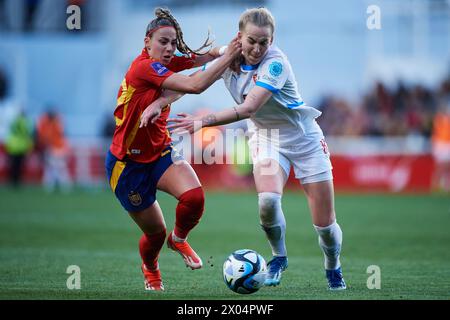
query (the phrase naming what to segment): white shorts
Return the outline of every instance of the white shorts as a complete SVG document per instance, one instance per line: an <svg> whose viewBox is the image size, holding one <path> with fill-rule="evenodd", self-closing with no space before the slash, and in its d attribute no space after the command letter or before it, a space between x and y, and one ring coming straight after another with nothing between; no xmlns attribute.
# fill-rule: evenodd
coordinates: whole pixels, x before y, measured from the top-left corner
<svg viewBox="0 0 450 320"><path fill-rule="evenodd" d="M296 180L297 178L303 184L332 180L332 168L329 151L323 135L322 130L305 135L300 136L292 143L287 146L277 146L276 143L268 143L266 139L260 138L255 135L249 140L249 145L252 156L253 164L263 163L269 159L277 161L288 177L289 176L291 165L293 166ZM274 174L277 168L271 168L264 165L261 174Z"/></svg>

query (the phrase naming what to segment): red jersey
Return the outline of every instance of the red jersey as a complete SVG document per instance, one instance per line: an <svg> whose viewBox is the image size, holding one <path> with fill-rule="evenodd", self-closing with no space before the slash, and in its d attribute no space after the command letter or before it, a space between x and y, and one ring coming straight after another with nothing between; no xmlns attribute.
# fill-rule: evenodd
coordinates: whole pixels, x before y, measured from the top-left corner
<svg viewBox="0 0 450 320"><path fill-rule="evenodd" d="M146 163L151 162L159 158L162 150L171 143L171 139L166 127L166 121L170 112L170 105L163 108L160 116L154 124L148 123L147 127L139 128L141 113L154 101L161 96L162 89L161 84L175 72L177 72L194 67L195 57L191 58L174 56L169 65L165 66L158 61L149 56L145 47L141 54L132 63L123 80L118 93L117 106L114 112L116 127L110 149L111 153L116 157L122 160L127 154L129 159L137 162Z"/></svg>

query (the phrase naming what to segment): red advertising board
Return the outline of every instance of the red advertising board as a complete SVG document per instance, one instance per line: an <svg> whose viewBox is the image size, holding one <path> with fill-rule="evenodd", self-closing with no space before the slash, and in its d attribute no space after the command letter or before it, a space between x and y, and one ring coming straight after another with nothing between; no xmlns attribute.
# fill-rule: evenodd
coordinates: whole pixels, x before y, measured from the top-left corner
<svg viewBox="0 0 450 320"><path fill-rule="evenodd" d="M431 187L431 179L434 168L434 162L432 156L428 154L421 155L380 155L362 156L336 155L332 156L334 184L337 191L360 191L369 192L373 191L388 192L428 192ZM192 165L205 188L216 189L249 189L254 188L252 175L243 176L238 174L232 165L218 164L208 165L204 164ZM76 152L69 158L69 165L70 171L75 181L102 183L106 183L105 172L103 166L103 152L95 148L85 149L81 152ZM32 153L27 157L24 170L24 181L28 183L39 183L42 176L42 162L37 153ZM8 160L4 150L0 147L0 182L6 183L8 174ZM299 185L292 172L287 184L288 188L298 189Z"/></svg>
<svg viewBox="0 0 450 320"><path fill-rule="evenodd" d="M365 156L346 156L341 155L332 157L334 181L336 189L347 189L361 191L377 191L396 192L407 191L411 192L418 191L418 192L429 191L431 186L431 179L434 167L433 159L431 155L387 155Z"/></svg>

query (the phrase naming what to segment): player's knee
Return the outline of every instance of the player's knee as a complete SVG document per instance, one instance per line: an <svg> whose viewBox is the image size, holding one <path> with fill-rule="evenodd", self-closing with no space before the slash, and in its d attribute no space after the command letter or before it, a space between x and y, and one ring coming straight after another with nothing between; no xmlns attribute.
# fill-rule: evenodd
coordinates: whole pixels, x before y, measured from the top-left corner
<svg viewBox="0 0 450 320"><path fill-rule="evenodd" d="M164 223L160 223L162 224L157 224L149 226L141 226L141 227L143 230L145 235L149 236L158 235L158 234L164 236L166 235L166 227Z"/></svg>
<svg viewBox="0 0 450 320"><path fill-rule="evenodd" d="M140 239L139 243L139 247L141 251L146 252L154 250L160 250L164 243L166 238L166 230L164 227L164 229L158 232L150 233L145 232Z"/></svg>
<svg viewBox="0 0 450 320"><path fill-rule="evenodd" d="M166 227L164 223L162 223L158 225L156 229L155 227L154 233L153 231L150 235L158 236L164 238L167 234L167 232Z"/></svg>
<svg viewBox="0 0 450 320"><path fill-rule="evenodd" d="M335 212L332 208L328 210L323 210L319 212L313 212L313 222L316 226L324 228L329 226L336 222L336 217Z"/></svg>
<svg viewBox="0 0 450 320"><path fill-rule="evenodd" d="M270 223L275 217L277 209L281 207L281 195L276 193L267 192L263 192L258 194L258 199L260 219L263 224Z"/></svg>
<svg viewBox="0 0 450 320"><path fill-rule="evenodd" d="M204 210L205 197L204 194L202 187L197 187L199 188L192 189L182 194L179 198L179 204L186 207L190 208L191 210L200 214L202 214Z"/></svg>

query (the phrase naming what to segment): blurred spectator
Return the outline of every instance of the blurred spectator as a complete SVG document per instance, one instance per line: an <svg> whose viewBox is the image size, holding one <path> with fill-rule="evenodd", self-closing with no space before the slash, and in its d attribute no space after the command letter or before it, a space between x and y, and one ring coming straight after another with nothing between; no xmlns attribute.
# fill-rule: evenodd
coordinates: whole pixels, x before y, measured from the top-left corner
<svg viewBox="0 0 450 320"><path fill-rule="evenodd" d="M6 98L7 92L7 87L8 83L7 82L7 78L6 76L0 68L0 100L4 100L2 99Z"/></svg>
<svg viewBox="0 0 450 320"><path fill-rule="evenodd" d="M111 140L114 134L116 126L114 116L113 118L109 112L103 117L104 120L102 125L100 135L101 133L102 141L102 153L106 155L107 150L108 150L111 143ZM102 169L103 167L103 161L102 163ZM102 161L104 160L103 158Z"/></svg>
<svg viewBox="0 0 450 320"><path fill-rule="evenodd" d="M396 89L390 89L380 82L376 84L372 90L365 95L360 103L356 105L338 97L326 97L321 104L323 115L317 119L326 135L345 136L359 136L363 135L384 137L391 136L398 136L419 135L429 139L432 132L433 118L437 108L438 101L444 96L450 97L450 79L444 81L440 87L435 89L430 89L421 85L417 85L409 87L400 82Z"/></svg>
<svg viewBox="0 0 450 320"><path fill-rule="evenodd" d="M0 68L0 115L1 113L0 122L0 144L4 143L7 137L12 121L16 118L19 113L19 109L18 105L14 99L9 95L9 80L6 74Z"/></svg>
<svg viewBox="0 0 450 320"><path fill-rule="evenodd" d="M116 120L112 117L111 116L109 112L106 115L105 113L104 121L101 132L101 136L106 140L110 140L113 136L115 131L116 126L115 121Z"/></svg>
<svg viewBox="0 0 450 320"><path fill-rule="evenodd" d="M435 160L435 170L432 183L433 188L437 190L450 191L450 96L448 100L444 101L441 107L434 117L433 125L432 146L433 155Z"/></svg>
<svg viewBox="0 0 450 320"><path fill-rule="evenodd" d="M5 145L9 160L9 180L12 186L17 187L21 185L23 164L26 156L33 146L33 137L31 124L27 118L24 111L21 111L11 124L9 133Z"/></svg>
<svg viewBox="0 0 450 320"><path fill-rule="evenodd" d="M67 0L67 4L68 6L72 5L76 5L80 7L82 10L84 3L85 5L86 0Z"/></svg>
<svg viewBox="0 0 450 320"><path fill-rule="evenodd" d="M248 145L248 140L246 136L237 136L230 156L233 160L232 165L233 163L232 169L234 174L240 177L244 180L250 185L253 183L253 166L250 153L250 149Z"/></svg>
<svg viewBox="0 0 450 320"><path fill-rule="evenodd" d="M40 3L40 0L27 0L25 1L24 12L24 27L25 31L32 31L36 12Z"/></svg>
<svg viewBox="0 0 450 320"><path fill-rule="evenodd" d="M6 3L5 5L6 0L0 0L0 30L6 30L7 28L6 10Z"/></svg>
<svg viewBox="0 0 450 320"><path fill-rule="evenodd" d="M77 5L80 9L82 13L82 27L80 31L84 31L101 28L101 21L92 21L94 17L101 17L103 12L102 7L105 1L99 0L5 0L0 0L0 31L17 32L50 32L67 31L66 22L68 16L66 10L70 5Z"/></svg>
<svg viewBox="0 0 450 320"><path fill-rule="evenodd" d="M37 128L37 137L38 147L43 156L44 164L44 173L43 182L47 191L54 191L57 186L61 187L62 191L70 191L72 184L68 169L68 157L70 149L67 141L64 135L63 125L59 117L53 109L49 109L38 121Z"/></svg>

